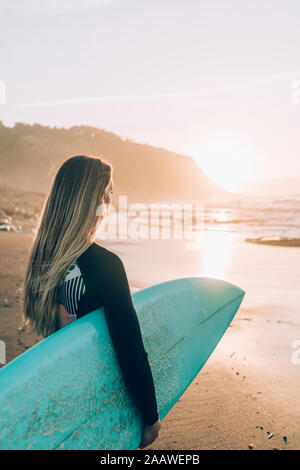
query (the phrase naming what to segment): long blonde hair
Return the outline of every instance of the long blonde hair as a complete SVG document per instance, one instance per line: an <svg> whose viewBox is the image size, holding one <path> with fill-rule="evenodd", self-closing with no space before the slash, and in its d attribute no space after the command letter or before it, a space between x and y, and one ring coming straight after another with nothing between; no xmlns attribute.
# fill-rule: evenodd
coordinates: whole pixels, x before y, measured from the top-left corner
<svg viewBox="0 0 300 470"><path fill-rule="evenodd" d="M39 225L27 267L23 288L23 319L26 324L31 324L33 328L39 335L48 336L57 330L58 289L59 285L70 266L90 245L93 241L97 228L103 217L97 210L101 204L106 204L109 197L107 190L111 182L112 174L112 165L95 156L74 156L67 159L62 165L57 173L41 213Z"/></svg>

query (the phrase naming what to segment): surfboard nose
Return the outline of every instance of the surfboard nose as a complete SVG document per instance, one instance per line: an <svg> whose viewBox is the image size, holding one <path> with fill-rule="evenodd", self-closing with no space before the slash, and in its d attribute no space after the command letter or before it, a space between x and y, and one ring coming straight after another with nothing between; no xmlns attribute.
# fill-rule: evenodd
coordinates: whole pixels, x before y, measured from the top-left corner
<svg viewBox="0 0 300 470"><path fill-rule="evenodd" d="M239 307L245 295L245 291L233 284L219 279L206 277L194 277L190 278L187 278L187 282L190 286L190 294L193 299L193 306L197 301L198 305L198 315L202 317L202 322L210 318L226 308L226 307L234 304L235 308L232 312L232 318Z"/></svg>
<svg viewBox="0 0 300 470"><path fill-rule="evenodd" d="M155 299L157 303L160 296L160 302L164 303L167 302L172 306L176 305L179 310L184 311L189 308L193 309L196 307L197 311L201 310L204 314L208 316L229 304L238 301L242 302L245 292L239 287L229 282L215 278L198 276L200 277L185 277L172 280L143 289L143 302L147 301L151 303L151 299ZM138 305L140 297L138 291L133 296Z"/></svg>
<svg viewBox="0 0 300 470"><path fill-rule="evenodd" d="M239 297L243 298L245 294L245 291L236 285L226 281L215 278L207 277L191 277L186 279L191 286L194 291L198 294L201 299L201 303L216 307L220 303L223 305L229 302L234 300Z"/></svg>
<svg viewBox="0 0 300 470"><path fill-rule="evenodd" d="M146 318L154 324L155 320L158 324L163 317L165 324L172 325L177 331L179 335L181 331L188 331L187 335L191 334L190 328L197 327L211 319L215 318L214 324L217 328L220 322L227 327L231 322L243 299L245 292L237 286L226 281L218 279L206 277L186 277L172 280L146 288L133 294L133 299L140 319Z"/></svg>

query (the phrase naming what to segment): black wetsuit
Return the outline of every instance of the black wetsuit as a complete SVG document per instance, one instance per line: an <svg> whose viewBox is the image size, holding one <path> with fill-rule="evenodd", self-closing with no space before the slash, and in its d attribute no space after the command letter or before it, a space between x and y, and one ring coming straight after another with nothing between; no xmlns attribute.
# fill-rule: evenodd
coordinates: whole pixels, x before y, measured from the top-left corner
<svg viewBox="0 0 300 470"><path fill-rule="evenodd" d="M65 307L68 313L75 318L79 318L96 309L103 306L108 327L124 379L127 386L142 414L145 424L152 424L159 418L153 379L147 355L143 342L138 318L132 300L127 277L123 263L119 256L96 243L92 243L89 247L75 262L70 269L60 292L60 301Z"/></svg>

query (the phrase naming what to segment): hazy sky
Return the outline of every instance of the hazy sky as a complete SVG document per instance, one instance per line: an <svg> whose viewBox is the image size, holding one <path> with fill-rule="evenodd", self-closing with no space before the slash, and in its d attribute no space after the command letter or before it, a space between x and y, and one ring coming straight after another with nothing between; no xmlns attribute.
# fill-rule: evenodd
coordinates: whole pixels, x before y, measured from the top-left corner
<svg viewBox="0 0 300 470"><path fill-rule="evenodd" d="M6 104L0 104L0 120L10 126L16 121L69 127L73 125L85 124L109 130L123 136L197 157L200 165L218 182L232 188L248 178L265 177L300 176L300 4L299 0L121 0L0 0L0 35L0 78L6 85Z"/></svg>

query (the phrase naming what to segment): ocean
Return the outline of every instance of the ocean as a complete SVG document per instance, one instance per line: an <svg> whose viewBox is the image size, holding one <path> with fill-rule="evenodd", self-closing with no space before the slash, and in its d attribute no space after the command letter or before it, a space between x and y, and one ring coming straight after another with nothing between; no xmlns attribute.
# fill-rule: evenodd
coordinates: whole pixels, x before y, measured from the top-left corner
<svg viewBox="0 0 300 470"><path fill-rule="evenodd" d="M194 233L202 231L210 231L233 232L245 241L256 243L300 247L300 194L292 197L255 198L243 197L225 201L209 202L203 204L195 202L187 202L185 206L183 202L164 202L138 206L128 206L127 211L118 215L118 222L126 221L124 226L127 234L125 238L137 239L168 238L168 227L170 227L170 239L174 233L175 221L181 220L181 231L187 230ZM113 211L104 223L113 223L115 215ZM175 203L179 204L180 211L176 213L172 207ZM112 229L110 238L114 238L114 229ZM155 212L157 204L159 204L159 212ZM197 212L197 206L201 207L201 211ZM156 232L160 228L160 235ZM165 231L163 236L163 226Z"/></svg>
<svg viewBox="0 0 300 470"><path fill-rule="evenodd" d="M247 241L260 241L266 243L282 245L289 244L291 241L296 247L298 242L300 247L300 194L290 197L273 197L237 199L225 203L216 203L212 205L207 205L205 211L205 224L207 229L217 229L227 231L238 232L244 235Z"/></svg>

